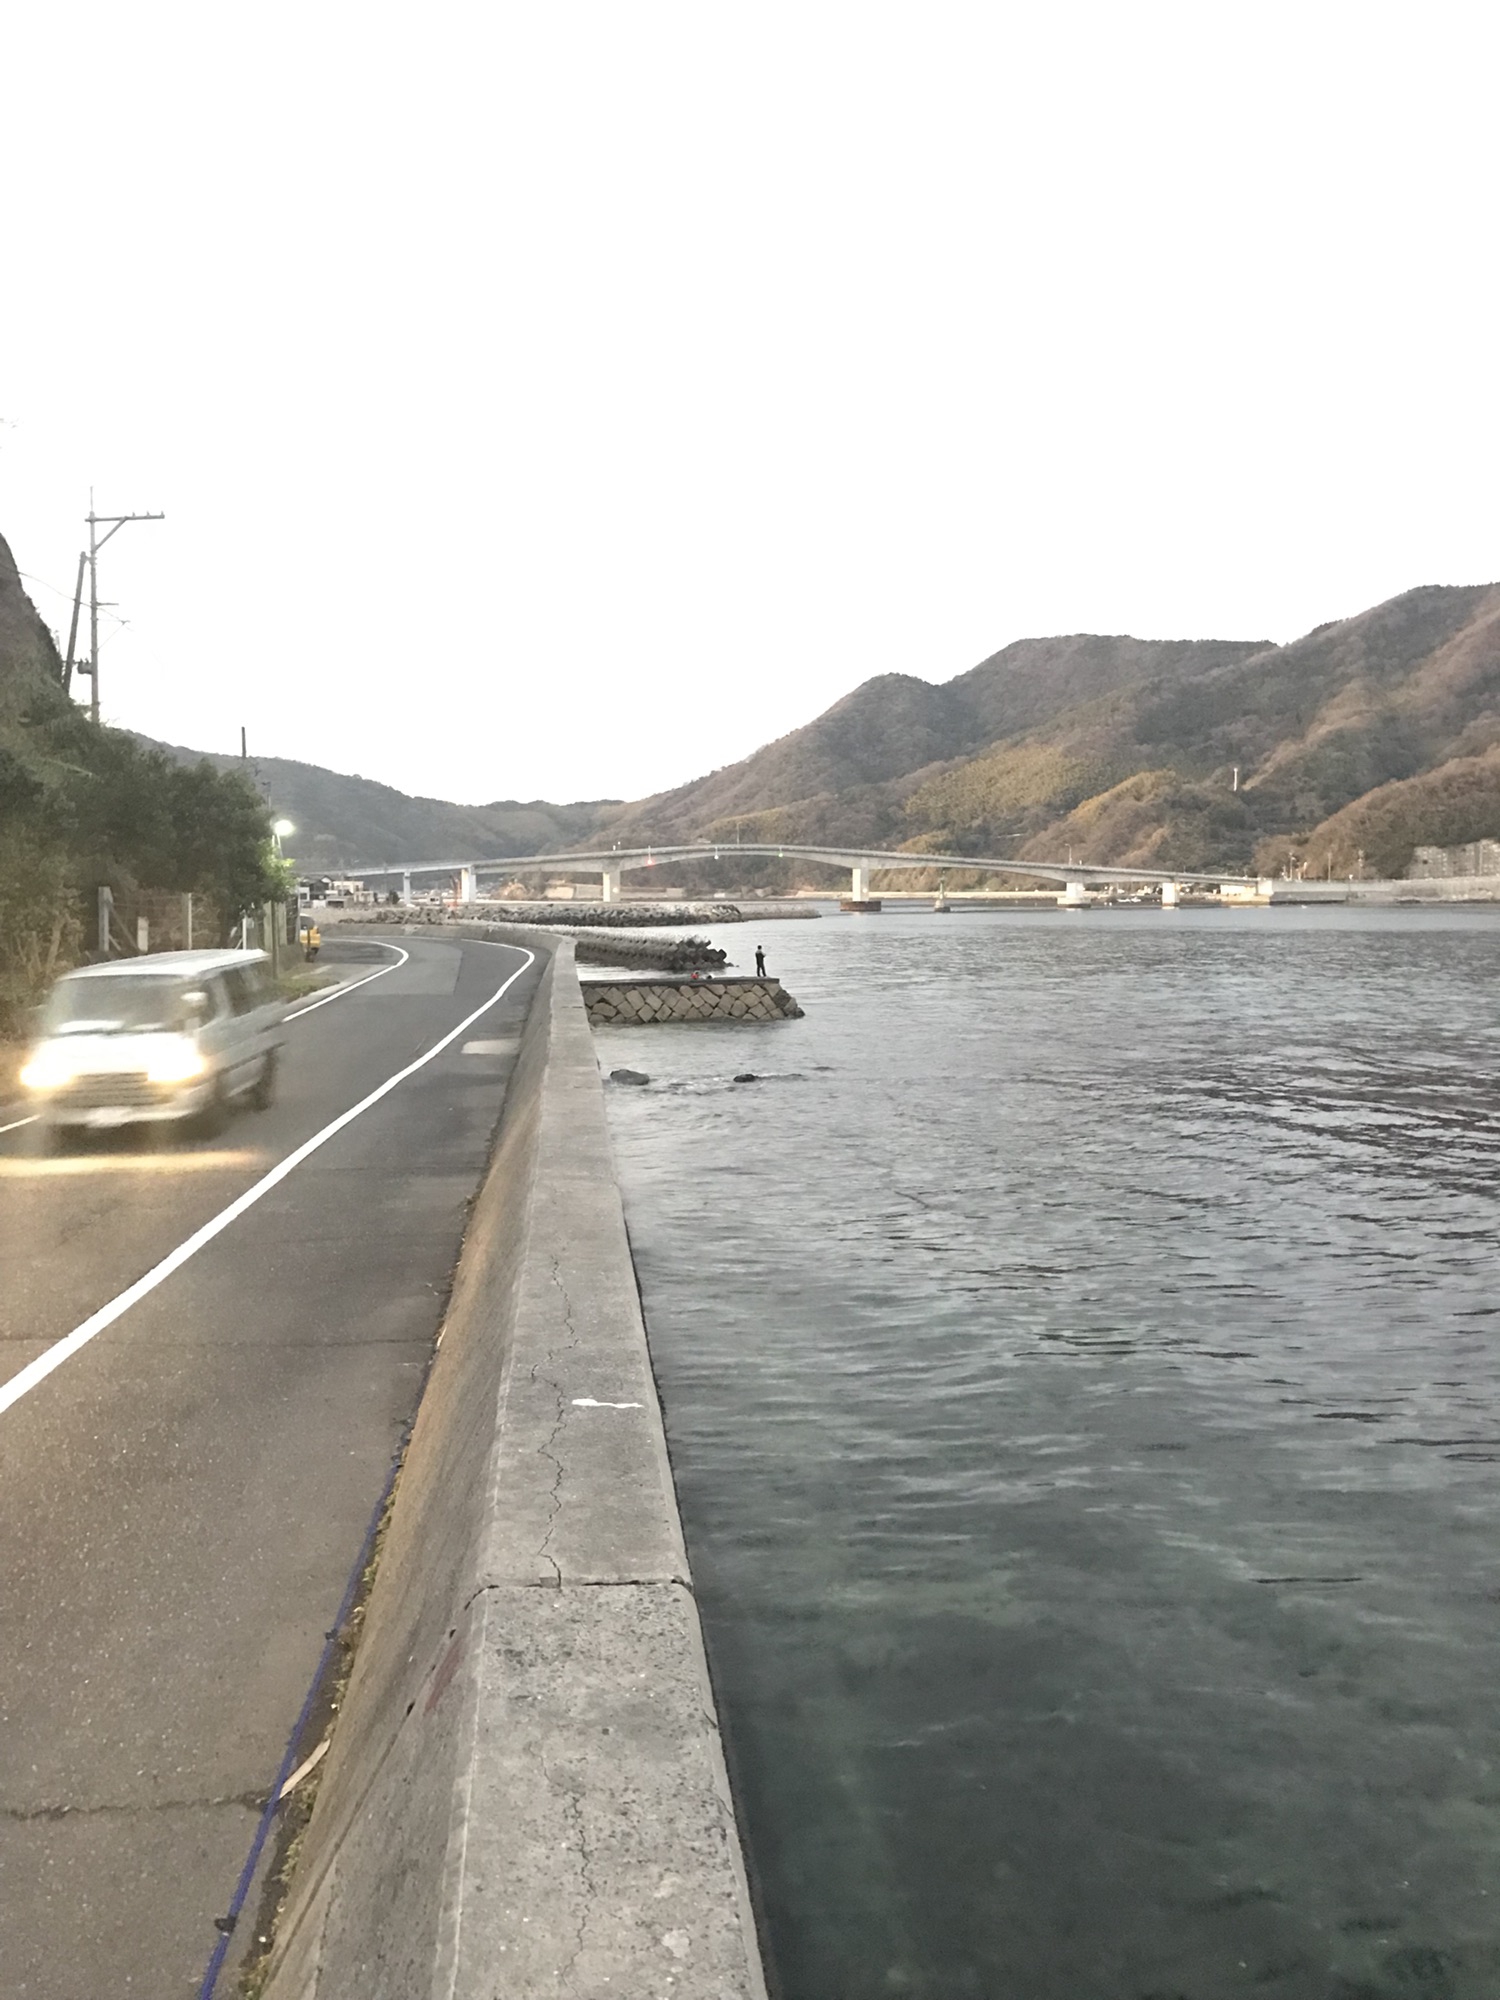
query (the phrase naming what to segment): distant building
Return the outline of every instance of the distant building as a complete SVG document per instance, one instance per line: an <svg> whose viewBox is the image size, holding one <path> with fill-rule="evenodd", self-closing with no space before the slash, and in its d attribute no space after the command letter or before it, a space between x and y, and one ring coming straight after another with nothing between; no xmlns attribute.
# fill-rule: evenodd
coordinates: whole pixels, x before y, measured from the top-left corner
<svg viewBox="0 0 1500 2000"><path fill-rule="evenodd" d="M1500 876L1500 840L1484 839L1451 848L1417 846L1406 872L1407 879L1422 880L1468 876Z"/></svg>
<svg viewBox="0 0 1500 2000"><path fill-rule="evenodd" d="M360 880L319 877L307 877L298 881L297 892L299 905L326 904L332 907L343 907L349 904L372 904L378 900L378 893Z"/></svg>

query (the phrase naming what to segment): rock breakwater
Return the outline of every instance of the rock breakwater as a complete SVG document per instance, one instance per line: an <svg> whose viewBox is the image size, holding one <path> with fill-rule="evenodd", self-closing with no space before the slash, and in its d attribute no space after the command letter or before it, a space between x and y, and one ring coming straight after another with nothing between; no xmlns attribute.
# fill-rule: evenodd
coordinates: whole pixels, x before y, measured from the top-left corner
<svg viewBox="0 0 1500 2000"><path fill-rule="evenodd" d="M736 903L720 902L686 903L585 903L569 901L486 901L468 905L440 906L377 905L367 908L355 907L344 913L343 920L364 923L409 925L482 922L586 928L634 928L746 922L745 912Z"/></svg>
<svg viewBox="0 0 1500 2000"><path fill-rule="evenodd" d="M591 965L619 965L645 971L675 972L722 967L727 963L727 951L711 946L706 939L692 937L672 939L661 938L641 939L618 936L603 937L590 936L578 939L575 949L576 963Z"/></svg>
<svg viewBox="0 0 1500 2000"><path fill-rule="evenodd" d="M592 1024L635 1025L709 1021L765 1021L803 1017L803 1010L775 978L733 977L698 980L663 978L590 979L582 984L587 1016Z"/></svg>

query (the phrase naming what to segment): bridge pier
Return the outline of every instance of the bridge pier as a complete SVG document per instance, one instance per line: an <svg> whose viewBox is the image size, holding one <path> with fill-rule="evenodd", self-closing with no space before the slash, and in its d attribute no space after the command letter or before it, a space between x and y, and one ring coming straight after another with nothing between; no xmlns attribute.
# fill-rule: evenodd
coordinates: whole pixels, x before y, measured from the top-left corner
<svg viewBox="0 0 1500 2000"><path fill-rule="evenodd" d="M410 906L412 901L411 876L410 871L404 871L402 875L401 888L401 899L403 906Z"/></svg>
<svg viewBox="0 0 1500 2000"><path fill-rule="evenodd" d="M850 899L855 902L865 901L868 897L867 877L869 872L864 865L852 865L851 870L851 884Z"/></svg>
<svg viewBox="0 0 1500 2000"><path fill-rule="evenodd" d="M602 871L601 901L607 904L617 902L621 899L621 869L618 865L612 868L606 866Z"/></svg>
<svg viewBox="0 0 1500 2000"><path fill-rule="evenodd" d="M1174 881L1163 881L1161 885L1161 903L1163 908L1175 908L1179 906L1179 884Z"/></svg>
<svg viewBox="0 0 1500 2000"><path fill-rule="evenodd" d="M1080 879L1065 880L1064 890L1057 898L1057 907L1070 909L1088 907L1089 897L1086 883Z"/></svg>
<svg viewBox="0 0 1500 2000"><path fill-rule="evenodd" d="M471 865L463 865L460 870L459 901L464 905L471 905L477 900L477 888L476 869Z"/></svg>

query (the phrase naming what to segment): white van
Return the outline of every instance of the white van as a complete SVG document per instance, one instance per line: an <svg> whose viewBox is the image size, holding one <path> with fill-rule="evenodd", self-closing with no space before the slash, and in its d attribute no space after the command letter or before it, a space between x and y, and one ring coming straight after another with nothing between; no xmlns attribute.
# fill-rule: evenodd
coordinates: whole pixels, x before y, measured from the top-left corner
<svg viewBox="0 0 1500 2000"><path fill-rule="evenodd" d="M272 981L268 957L260 951L184 951L149 955L82 968L60 978L42 1012L37 1037L19 1078L49 1133L59 1144L71 1129L196 1120L204 1131L217 1128L236 1099L265 1109L273 1102L285 1010Z"/></svg>

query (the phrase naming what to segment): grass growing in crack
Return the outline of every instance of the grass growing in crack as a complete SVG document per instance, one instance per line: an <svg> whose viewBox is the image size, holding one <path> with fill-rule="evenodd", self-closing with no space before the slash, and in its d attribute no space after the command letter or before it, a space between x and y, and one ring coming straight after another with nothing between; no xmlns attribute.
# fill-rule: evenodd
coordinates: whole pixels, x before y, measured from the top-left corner
<svg viewBox="0 0 1500 2000"><path fill-rule="evenodd" d="M279 1822L257 1912L252 1945L239 1969L238 2000L261 2000L270 1976L278 1928L286 1910L327 1763L326 1757L280 1808ZM350 1684L371 1593L383 1551L399 1485L399 1474L386 1501L352 1608L338 1635L302 1740L298 1745L299 1758L310 1754L333 1731Z"/></svg>
<svg viewBox="0 0 1500 2000"><path fill-rule="evenodd" d="M252 1944L240 1966L236 2000L260 2000L269 1981L279 1926L284 1916L327 1763L326 1757L283 1805L258 1907ZM351 1680L371 1594L384 1549L412 1437L408 1429L348 1618L341 1628L297 1751L301 1759L331 1734ZM439 1293L439 1326L428 1361L428 1376L440 1346L454 1283L453 1271ZM465 1232L476 1201L472 1196L467 1207ZM419 1409L428 1384L425 1377L418 1400Z"/></svg>

